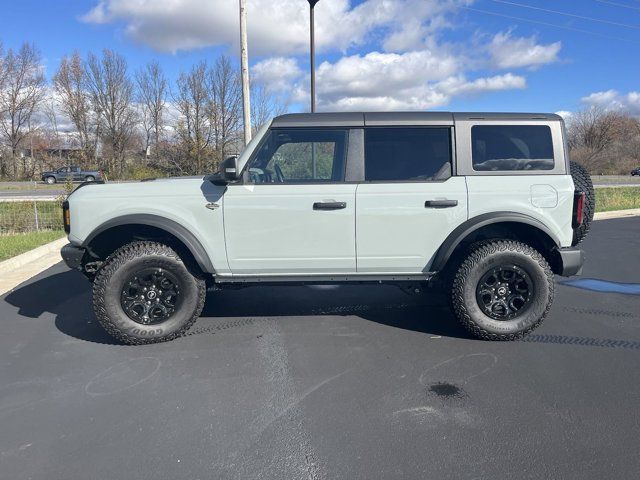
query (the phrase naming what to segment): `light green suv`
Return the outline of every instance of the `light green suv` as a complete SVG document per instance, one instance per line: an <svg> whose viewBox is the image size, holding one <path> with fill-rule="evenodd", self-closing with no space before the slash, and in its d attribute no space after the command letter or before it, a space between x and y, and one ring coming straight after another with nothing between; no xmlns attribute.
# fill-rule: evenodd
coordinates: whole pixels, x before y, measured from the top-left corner
<svg viewBox="0 0 640 480"><path fill-rule="evenodd" d="M409 112L405 113L334 113L282 115L262 128L240 156L224 160L220 172L204 177L167 179L136 183L82 186L63 205L70 244L63 248L64 261L92 279L95 314L103 327L121 341L137 344L164 341L180 336L196 321L203 307L207 286L221 288L260 284L321 284L343 282L385 282L420 291L429 281L448 288L455 316L477 337L495 340L518 339L539 325L548 312L555 292L553 274L572 275L579 273L584 257L577 245L587 233L594 211L593 187L587 172L567 159L563 119L553 114Z"/></svg>

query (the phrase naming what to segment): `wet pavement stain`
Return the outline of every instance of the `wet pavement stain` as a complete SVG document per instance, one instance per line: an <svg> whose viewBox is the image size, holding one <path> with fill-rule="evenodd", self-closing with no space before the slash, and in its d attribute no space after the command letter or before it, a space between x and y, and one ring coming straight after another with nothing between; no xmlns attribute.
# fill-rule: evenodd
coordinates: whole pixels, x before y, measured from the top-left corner
<svg viewBox="0 0 640 480"><path fill-rule="evenodd" d="M459 387L453 384L445 382L439 382L430 385L428 389L428 393L436 395L442 398L449 399L462 398L466 396L465 392Z"/></svg>

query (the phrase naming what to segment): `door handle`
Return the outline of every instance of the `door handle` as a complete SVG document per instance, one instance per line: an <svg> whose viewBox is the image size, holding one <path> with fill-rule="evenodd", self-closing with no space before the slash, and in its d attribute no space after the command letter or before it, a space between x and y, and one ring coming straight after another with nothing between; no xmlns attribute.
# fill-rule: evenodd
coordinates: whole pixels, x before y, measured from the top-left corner
<svg viewBox="0 0 640 480"><path fill-rule="evenodd" d="M458 200L450 200L444 199L446 200L429 200L425 201L425 208L447 208L454 207L458 205Z"/></svg>
<svg viewBox="0 0 640 480"><path fill-rule="evenodd" d="M346 202L315 202L313 205L313 209L316 210L334 210L345 209L346 207Z"/></svg>

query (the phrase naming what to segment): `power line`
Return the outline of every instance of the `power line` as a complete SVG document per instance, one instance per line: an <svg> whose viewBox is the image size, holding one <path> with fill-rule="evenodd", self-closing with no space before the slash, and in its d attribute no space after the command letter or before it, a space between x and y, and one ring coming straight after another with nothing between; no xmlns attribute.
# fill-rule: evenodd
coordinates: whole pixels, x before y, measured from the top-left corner
<svg viewBox="0 0 640 480"><path fill-rule="evenodd" d="M640 11L640 7L637 7L610 1L602 0L595 0L600 3L618 7L634 10Z"/></svg>
<svg viewBox="0 0 640 480"><path fill-rule="evenodd" d="M636 44L640 44L640 42L619 37L615 37L586 30L540 21L498 13L480 9L469 7L464 7L463 5L462 9L484 14L500 17L536 24L557 28L581 33L608 39Z"/></svg>
<svg viewBox="0 0 640 480"><path fill-rule="evenodd" d="M492 2L508 5L535 10L536 10L559 15L595 22L617 26L627 28L636 29L640 30L640 25L631 25L590 17L564 12L544 8L530 5L522 4L514 2L503 0L491 0Z"/></svg>

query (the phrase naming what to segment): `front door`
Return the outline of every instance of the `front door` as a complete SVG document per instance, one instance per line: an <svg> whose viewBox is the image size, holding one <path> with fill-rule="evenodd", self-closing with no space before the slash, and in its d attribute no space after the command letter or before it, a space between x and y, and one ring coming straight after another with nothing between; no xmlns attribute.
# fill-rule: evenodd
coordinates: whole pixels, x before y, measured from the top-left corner
<svg viewBox="0 0 640 480"><path fill-rule="evenodd" d="M233 275L289 275L351 273L356 272L355 231L355 184L344 184L344 178L348 133L347 129L315 128L285 128L270 130L245 169L243 184L229 185L223 200L226 247L230 268Z"/></svg>
<svg viewBox="0 0 640 480"><path fill-rule="evenodd" d="M452 157L451 127L370 127L365 129L365 182L358 186L356 204L357 272L373 274L407 273L412 274L427 272L438 249L449 233L467 219L467 193L465 177L452 177Z"/></svg>

